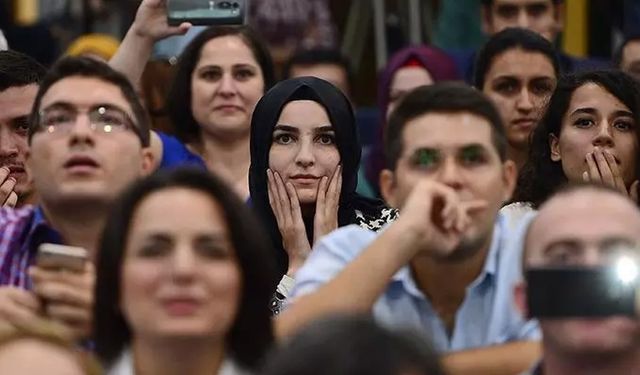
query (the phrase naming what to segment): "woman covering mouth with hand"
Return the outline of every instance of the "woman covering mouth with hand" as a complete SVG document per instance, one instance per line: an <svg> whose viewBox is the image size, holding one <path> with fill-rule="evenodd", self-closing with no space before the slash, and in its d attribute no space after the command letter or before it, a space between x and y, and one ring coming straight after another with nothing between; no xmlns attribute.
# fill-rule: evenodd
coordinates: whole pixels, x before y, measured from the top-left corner
<svg viewBox="0 0 640 375"><path fill-rule="evenodd" d="M549 102L547 110L540 124L534 131L529 158L523 169L514 198L515 201L527 202L536 208L559 187L568 182L586 182L607 185L638 201L638 180L640 175L638 159L639 152L640 110L640 85L624 73L615 71L595 71L561 78Z"/></svg>
<svg viewBox="0 0 640 375"><path fill-rule="evenodd" d="M311 77L301 77L282 81L268 91L258 103L253 114L251 130L251 165L249 175L251 202L269 231L276 251L275 255L283 277L272 305L273 313L278 313L292 286L295 273L309 254L314 243L322 236L341 226L356 224L376 231L397 217L397 211L386 207L382 201L365 198L356 194L357 172L361 154L361 150L351 105L346 97L334 86L323 80Z"/></svg>

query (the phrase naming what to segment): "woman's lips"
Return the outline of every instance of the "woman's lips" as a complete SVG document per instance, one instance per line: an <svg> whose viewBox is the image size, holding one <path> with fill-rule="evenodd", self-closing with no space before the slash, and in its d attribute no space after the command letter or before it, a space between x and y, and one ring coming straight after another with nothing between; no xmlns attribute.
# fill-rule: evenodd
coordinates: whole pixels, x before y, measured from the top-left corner
<svg viewBox="0 0 640 375"><path fill-rule="evenodd" d="M197 299L185 297L180 297L178 298L172 298L163 300L162 304L165 310L169 315L174 316L187 316L192 315L200 308L201 304Z"/></svg>

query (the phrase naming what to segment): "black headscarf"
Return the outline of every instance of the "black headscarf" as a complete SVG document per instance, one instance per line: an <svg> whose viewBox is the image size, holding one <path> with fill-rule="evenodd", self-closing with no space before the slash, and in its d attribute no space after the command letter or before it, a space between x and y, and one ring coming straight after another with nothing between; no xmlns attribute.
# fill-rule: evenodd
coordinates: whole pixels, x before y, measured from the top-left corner
<svg viewBox="0 0 640 375"><path fill-rule="evenodd" d="M313 77L297 77L279 82L263 96L256 106L252 116L250 145L251 163L249 174L249 184L252 205L265 224L273 242L280 271L284 274L288 266L288 258L282 244L282 240L275 217L268 200L267 179L266 171L269 167L269 153L272 143L273 132L284 106L291 101L310 100L318 103L326 110L335 134L336 144L340 155L343 182L341 192L338 215L338 225L343 226L356 223L356 209L366 217L377 217L385 207L382 201L365 198L356 193L358 171L361 155L361 148L356 124L351 104L342 92L327 81Z"/></svg>

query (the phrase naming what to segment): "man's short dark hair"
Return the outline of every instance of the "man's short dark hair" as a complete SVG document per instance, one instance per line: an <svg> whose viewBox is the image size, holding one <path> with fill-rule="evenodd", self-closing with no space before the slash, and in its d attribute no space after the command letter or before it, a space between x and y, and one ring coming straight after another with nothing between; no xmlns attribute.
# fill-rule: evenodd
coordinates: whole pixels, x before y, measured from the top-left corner
<svg viewBox="0 0 640 375"><path fill-rule="evenodd" d="M41 102L43 97L54 84L66 78L75 77L95 78L114 85L120 89L122 94L132 108L134 116L134 131L138 136L143 147L148 147L150 142L150 132L148 116L146 111L141 103L135 90L130 82L125 76L111 68L110 66L103 62L84 57L64 57L51 67L43 79L40 85L30 117L28 139L30 143L33 136L39 129L39 114Z"/></svg>
<svg viewBox="0 0 640 375"><path fill-rule="evenodd" d="M355 79L353 70L350 62L346 56L336 49L330 48L315 48L311 49L302 49L297 51L288 59L283 68L282 77L285 79L291 78L292 69L296 66L309 66L321 64L327 64L336 65L342 68L346 74L349 92L352 93Z"/></svg>
<svg viewBox="0 0 640 375"><path fill-rule="evenodd" d="M517 49L521 49L527 52L541 53L545 56L553 66L556 77L560 75L560 64L557 52L553 45L547 40L539 34L527 29L519 28L507 28L492 36L478 53L474 68L474 85L477 89L482 90L486 82L486 76L492 65L495 57L509 50Z"/></svg>
<svg viewBox="0 0 640 375"><path fill-rule="evenodd" d="M0 92L1 92L13 87L20 87L32 84L39 84L42 80L46 73L46 68L29 56L19 52L11 50L0 51Z"/></svg>
<svg viewBox="0 0 640 375"><path fill-rule="evenodd" d="M444 82L416 88L404 97L398 106L392 113L387 126L384 142L387 168L394 171L403 149L403 132L408 122L421 116L432 113L470 113L485 119L490 123L492 135L492 142L501 160L506 160L507 141L502 119L494 105L487 97L477 90L461 83Z"/></svg>
<svg viewBox="0 0 640 375"><path fill-rule="evenodd" d="M484 6L489 6L493 5L494 0L482 0L481 3ZM557 5L563 2L565 0L552 0L553 4L556 5Z"/></svg>
<svg viewBox="0 0 640 375"><path fill-rule="evenodd" d="M406 374L441 375L445 373L436 354L428 341L417 333L406 330L396 331L378 325L371 317L357 316L341 316L322 319L311 324L303 329L270 356L262 375L319 375L323 374L342 375L360 374L375 375Z"/></svg>

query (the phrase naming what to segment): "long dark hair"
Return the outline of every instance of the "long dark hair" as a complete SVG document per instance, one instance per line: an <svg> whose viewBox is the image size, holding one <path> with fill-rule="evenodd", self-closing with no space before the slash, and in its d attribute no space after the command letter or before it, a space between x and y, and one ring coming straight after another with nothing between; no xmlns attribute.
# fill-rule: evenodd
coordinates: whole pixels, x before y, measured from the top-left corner
<svg viewBox="0 0 640 375"><path fill-rule="evenodd" d="M113 363L131 340L132 331L120 308L121 277L124 254L132 218L141 202L154 193L165 189L177 187L193 189L207 195L222 207L241 272L242 290L237 316L227 336L228 351L237 362L249 368L256 367L273 340L269 302L278 281L267 238L259 223L244 203L240 201L232 191L216 177L200 170L190 169L176 169L159 172L133 185L116 204L107 222L101 241L98 255L94 313L95 350L98 356L107 366Z"/></svg>
<svg viewBox="0 0 640 375"><path fill-rule="evenodd" d="M518 182L513 201L518 202L527 202L536 208L558 189L567 183L567 178L563 171L561 162L551 160L551 152L549 140L550 134L559 137L562 129L562 120L569 107L570 102L574 92L580 87L589 83L594 83L606 90L627 106L633 115L636 125L640 123L640 85L627 75L619 71L592 71L561 77L555 90L549 101L546 112L540 122L531 135L531 144L528 160L523 167ZM636 163L637 167L636 176L640 176L640 163ZM636 133L639 139L640 126L636 126Z"/></svg>
<svg viewBox="0 0 640 375"><path fill-rule="evenodd" d="M166 101L167 109L177 136L182 142L188 143L200 140L200 127L193 116L191 109L192 94L191 85L191 76L200 58L203 46L209 41L218 37L231 36L236 36L243 40L252 53L262 72L265 92L275 83L275 72L271 56L268 50L257 34L247 27L213 26L199 33L187 46L179 59L173 82Z"/></svg>

